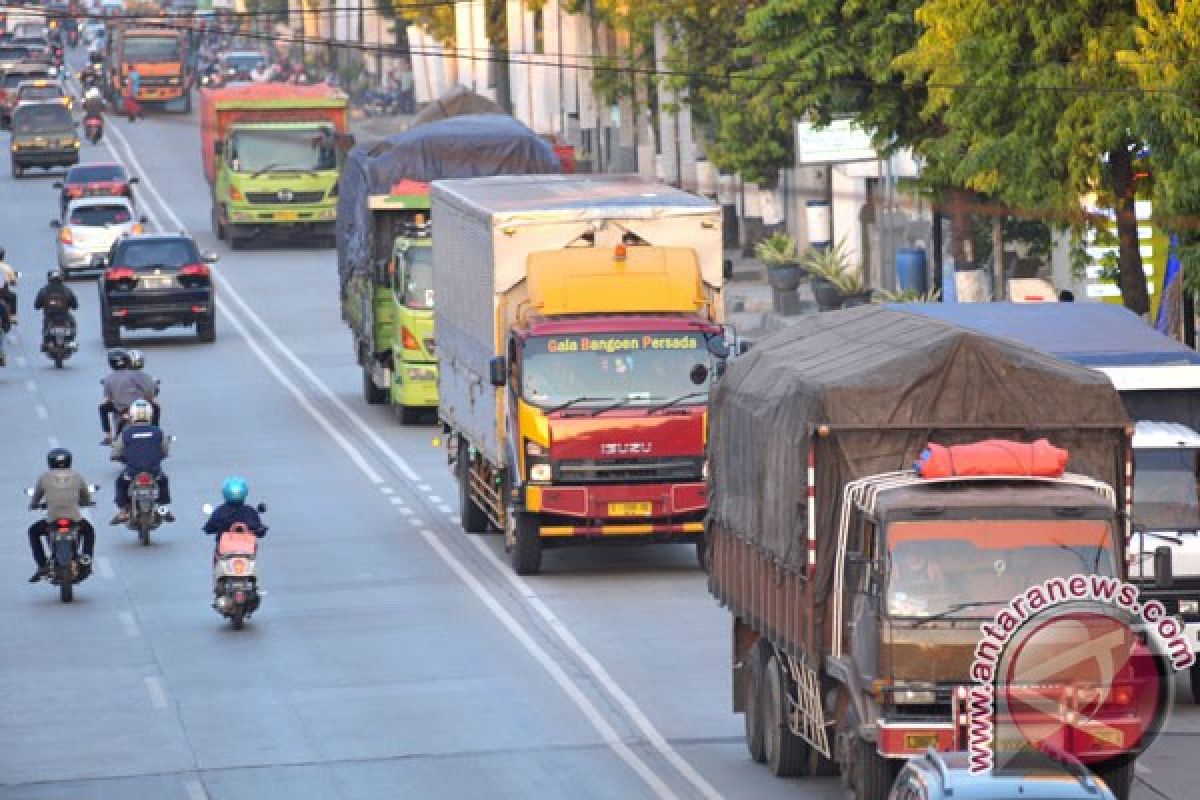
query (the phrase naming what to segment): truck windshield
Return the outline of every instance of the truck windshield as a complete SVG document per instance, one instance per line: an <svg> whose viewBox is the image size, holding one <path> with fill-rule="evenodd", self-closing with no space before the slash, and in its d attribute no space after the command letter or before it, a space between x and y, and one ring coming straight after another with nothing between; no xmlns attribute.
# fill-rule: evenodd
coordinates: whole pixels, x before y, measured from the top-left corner
<svg viewBox="0 0 1200 800"><path fill-rule="evenodd" d="M138 36L126 38L123 43L123 56L125 61L131 63L165 63L179 61L181 50L179 40L174 37L167 36L157 37L146 37Z"/></svg>
<svg viewBox="0 0 1200 800"><path fill-rule="evenodd" d="M271 129L238 131L232 138L231 161L235 171L252 173L262 171L305 171L334 169L337 165L333 129L313 127L300 129Z"/></svg>
<svg viewBox="0 0 1200 800"><path fill-rule="evenodd" d="M1194 530L1200 528L1200 505L1197 494L1198 462L1199 451L1190 448L1146 449L1135 449L1134 520L1138 528L1144 530Z"/></svg>
<svg viewBox="0 0 1200 800"><path fill-rule="evenodd" d="M543 407L552 407L575 400L577 407L606 406L618 401L627 406L653 406L688 395L687 404L702 404L707 401L708 377L697 384L691 378L697 364L712 372L712 358L707 349L704 335L697 332L674 331L670 332L632 332L530 337L524 344L521 372L522 394L527 402Z"/></svg>
<svg viewBox="0 0 1200 800"><path fill-rule="evenodd" d="M1112 530L1108 521L1089 519L1050 519L1028 520L996 519L942 519L891 522L886 531L889 560L887 591L888 614L898 617L927 617L937 615L973 618L990 618L998 608L1027 589L1055 577L1068 577L1075 574L1116 575Z"/></svg>
<svg viewBox="0 0 1200 800"><path fill-rule="evenodd" d="M403 254L397 253L397 259L403 259L406 264L404 286L397 287L399 303L411 309L433 309L434 302L432 247L410 247Z"/></svg>

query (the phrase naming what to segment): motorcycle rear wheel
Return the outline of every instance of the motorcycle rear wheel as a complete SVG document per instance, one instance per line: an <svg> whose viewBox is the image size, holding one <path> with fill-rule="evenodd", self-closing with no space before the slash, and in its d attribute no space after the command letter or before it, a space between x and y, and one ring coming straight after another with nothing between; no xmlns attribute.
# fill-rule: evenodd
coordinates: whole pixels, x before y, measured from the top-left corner
<svg viewBox="0 0 1200 800"><path fill-rule="evenodd" d="M242 630L244 626L244 620L245 612L244 608L238 607L232 611L230 616L231 626L234 630Z"/></svg>
<svg viewBox="0 0 1200 800"><path fill-rule="evenodd" d="M57 568L57 577L59 584L61 602L70 604L73 600L73 583L70 565Z"/></svg>
<svg viewBox="0 0 1200 800"><path fill-rule="evenodd" d="M138 535L139 543L143 546L148 546L150 543L150 528L145 520L139 520L138 527Z"/></svg>

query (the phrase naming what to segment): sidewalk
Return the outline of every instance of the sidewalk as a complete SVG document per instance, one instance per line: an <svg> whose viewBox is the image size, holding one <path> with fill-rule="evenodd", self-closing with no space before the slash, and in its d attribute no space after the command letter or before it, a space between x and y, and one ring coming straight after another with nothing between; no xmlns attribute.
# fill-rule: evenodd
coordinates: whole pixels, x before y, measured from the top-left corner
<svg viewBox="0 0 1200 800"><path fill-rule="evenodd" d="M810 314L817 313L817 307L808 280L803 281L797 291L800 299L800 315L787 316L776 313L773 307L773 292L767 281L765 268L756 258L742 256L739 249L724 250L723 258L733 262L733 277L725 282L725 318L727 323L733 325L740 337L752 339L759 338L781 328L785 327Z"/></svg>

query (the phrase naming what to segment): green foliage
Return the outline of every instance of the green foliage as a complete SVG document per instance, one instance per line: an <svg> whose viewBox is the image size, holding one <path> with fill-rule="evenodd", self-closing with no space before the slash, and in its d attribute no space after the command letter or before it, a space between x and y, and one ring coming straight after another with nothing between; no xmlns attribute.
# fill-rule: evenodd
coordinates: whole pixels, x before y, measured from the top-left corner
<svg viewBox="0 0 1200 800"><path fill-rule="evenodd" d="M854 263L847 252L844 238L833 246L822 249L811 249L806 252L802 264L811 275L824 279L835 285L845 295L858 294L866 290L861 265Z"/></svg>
<svg viewBox="0 0 1200 800"><path fill-rule="evenodd" d="M755 254L766 266L779 265L791 265L799 262L799 256L795 239L786 233L776 233L759 242L755 246Z"/></svg>
<svg viewBox="0 0 1200 800"><path fill-rule="evenodd" d="M894 291L884 289L875 291L872 302L877 303L927 303L940 302L941 290L934 288L923 293L910 289Z"/></svg>

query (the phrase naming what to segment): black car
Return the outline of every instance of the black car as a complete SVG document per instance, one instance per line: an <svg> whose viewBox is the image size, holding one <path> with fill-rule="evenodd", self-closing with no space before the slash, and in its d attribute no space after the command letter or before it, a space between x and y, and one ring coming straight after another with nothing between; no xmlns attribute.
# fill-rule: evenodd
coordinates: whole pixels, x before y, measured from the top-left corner
<svg viewBox="0 0 1200 800"><path fill-rule="evenodd" d="M161 330L171 326L195 326L200 342L215 341L215 296L209 264L217 262L216 254L201 254L191 236L180 233L130 235L117 240L106 258L98 265L106 269L98 282L103 340L106 347L119 346L122 328L149 328Z"/></svg>

